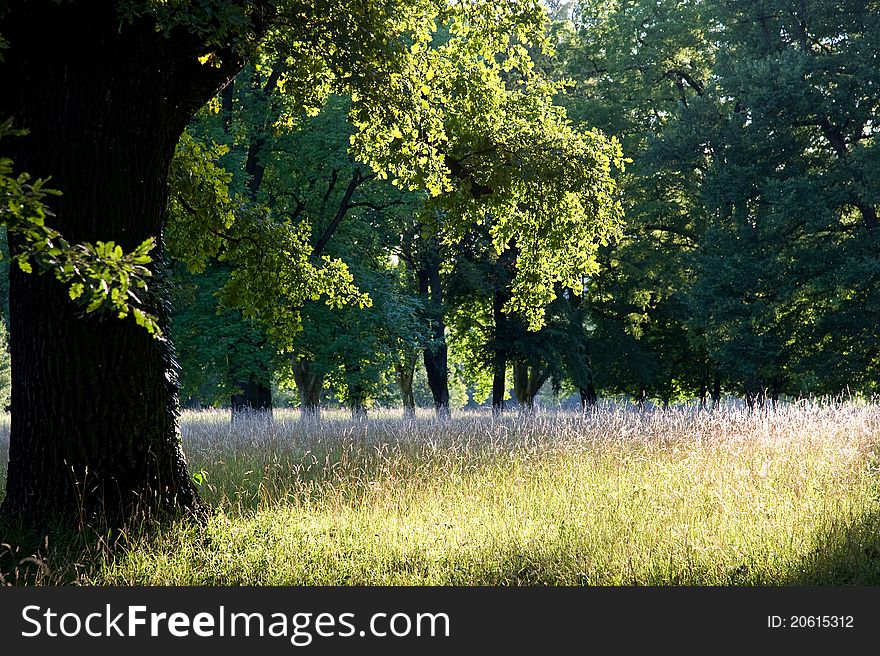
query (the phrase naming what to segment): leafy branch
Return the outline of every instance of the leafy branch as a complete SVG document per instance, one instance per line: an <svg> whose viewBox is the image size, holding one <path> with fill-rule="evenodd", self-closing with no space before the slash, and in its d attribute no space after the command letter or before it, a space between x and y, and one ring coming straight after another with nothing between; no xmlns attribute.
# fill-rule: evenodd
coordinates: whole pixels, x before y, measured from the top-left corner
<svg viewBox="0 0 880 656"><path fill-rule="evenodd" d="M45 203L47 197L60 195L59 191L46 188L42 179L32 181L27 173L13 174L13 160L0 157L0 225L5 226L9 234L19 239L11 258L25 273L53 273L58 281L68 286L70 298L83 306L86 312L115 312L120 319L132 315L137 323L157 338L163 336L156 317L144 309L144 303L137 291L147 292L147 280L153 275L147 266L151 261L150 252L155 245L153 238L146 240L129 254L113 241L71 244L56 230L46 224L46 219L54 216ZM11 118L0 124L0 138L23 135L25 131L13 129Z"/></svg>

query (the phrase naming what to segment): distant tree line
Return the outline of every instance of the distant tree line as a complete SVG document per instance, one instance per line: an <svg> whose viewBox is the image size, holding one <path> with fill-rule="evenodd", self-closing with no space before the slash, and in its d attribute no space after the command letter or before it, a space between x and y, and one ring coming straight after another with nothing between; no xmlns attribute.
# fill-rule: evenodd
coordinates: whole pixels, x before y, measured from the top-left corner
<svg viewBox="0 0 880 656"><path fill-rule="evenodd" d="M620 137L629 164L619 177L625 208L624 229L601 237L596 270L573 285L557 285L539 331L522 315L506 312L515 268L554 267L550 253L526 263L514 244L498 253L492 220L476 223L447 240L442 213L424 192L401 190L357 163L348 152L352 129L346 119L348 100L338 97L313 118L298 116L274 89L275 67L247 68L188 129L197 156L210 160L207 176L225 171L230 196L249 198L308 226L312 253L344 260L362 301L335 308L316 300L288 309L269 282L257 312L251 290L228 282L250 266L249 276L273 263L236 265L232 247L196 275L179 266L174 333L182 368L183 396L196 403L270 409L272 384L296 390L303 411L315 416L328 398L362 415L373 402L415 407L414 381L422 380L438 413L449 412L451 385L456 403L532 406L540 389L577 397L586 407L605 394L665 404L689 398L716 404L724 393L743 397L750 405L783 395L876 394L880 377L880 267L877 214L880 203L880 68L880 13L872 2L584 1L551 4L554 55L535 55L540 69L569 86L558 98L576 124ZM279 318L293 309L299 313L295 327ZM540 152L535 151L534 168L541 171ZM191 178L192 162L181 163ZM217 143L225 153L211 156Z"/></svg>
<svg viewBox="0 0 880 656"><path fill-rule="evenodd" d="M563 99L573 117L619 136L632 162L621 180L628 218L625 237L602 251L603 271L585 286L591 363L598 389L668 402L680 397L719 398L722 391L743 396L750 404L782 395L877 394L880 377L880 266L877 209L880 203L880 5L864 0L787 2L771 0L584 2L565 8L555 25L559 56L547 65L575 81L574 92Z"/></svg>

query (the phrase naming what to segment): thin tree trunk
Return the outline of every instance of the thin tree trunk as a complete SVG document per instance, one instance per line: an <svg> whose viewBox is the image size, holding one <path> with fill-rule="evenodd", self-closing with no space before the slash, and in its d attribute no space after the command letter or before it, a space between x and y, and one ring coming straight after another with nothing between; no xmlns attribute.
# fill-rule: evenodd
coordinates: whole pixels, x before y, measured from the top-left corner
<svg viewBox="0 0 880 656"><path fill-rule="evenodd" d="M498 289L493 296L493 314L495 330L494 338L493 369L492 402L493 413L498 414L503 412L505 408L507 353L504 343L506 336L506 323L507 319L502 310L504 304L506 300L503 290Z"/></svg>
<svg viewBox="0 0 880 656"><path fill-rule="evenodd" d="M527 394L527 406L530 411L534 410L535 399L543 386L549 377L549 374L540 368L536 367L532 367L530 371L530 375L528 383Z"/></svg>
<svg viewBox="0 0 880 656"><path fill-rule="evenodd" d="M407 351L401 361L395 364L395 369L403 403L404 413L404 418L411 418L415 417L415 411L416 407L413 386L415 368L417 360L417 352L413 351Z"/></svg>
<svg viewBox="0 0 880 656"><path fill-rule="evenodd" d="M831 145L839 159L843 161L847 160L850 154L850 149L843 133L840 129L835 127L826 119L820 126L824 135ZM852 201L855 206L860 212L865 226L868 232L873 235L877 233L878 229L878 216L876 208L873 204L865 200L861 196L856 196Z"/></svg>
<svg viewBox="0 0 880 656"><path fill-rule="evenodd" d="M231 397L231 417L233 422L237 415L243 414L255 416L272 420L273 400L269 383L272 373L268 367L269 357L258 358L255 363L258 370L238 379L233 379L242 392ZM256 202L265 173L265 164L262 160L262 151L265 144L264 132L269 127L264 125L261 132L251 136L251 140L248 146L245 159L245 171L249 176L247 189L252 202ZM259 336L255 341L250 334L245 340L253 343L253 348L261 353L273 347L262 328L254 326L251 330L257 332ZM267 89L273 89L280 75L280 70L276 65L271 74ZM232 96L227 99L225 93L222 98L224 106L232 111ZM252 91L257 92L261 88L257 84ZM228 115L229 124L231 127L231 115Z"/></svg>
<svg viewBox="0 0 880 656"><path fill-rule="evenodd" d="M368 414L367 409L367 391L364 386L361 377L362 372L360 364L345 364L345 372L347 388L347 397L346 401L350 409L351 413L352 419L358 421L365 420Z"/></svg>
<svg viewBox="0 0 880 656"><path fill-rule="evenodd" d="M493 369L492 400L492 406L493 414L500 414L505 410L506 378L506 354L499 350L494 354Z"/></svg>
<svg viewBox="0 0 880 656"><path fill-rule="evenodd" d="M492 402L493 414L498 414L504 411L505 407L504 399L506 392L506 372L509 355L509 343L511 339L509 325L510 320L504 312L504 307L511 296L509 286L513 276L519 250L510 243L507 249L500 255L496 267L497 276L494 282L494 291L492 301L494 332L492 343L492 363L493 375Z"/></svg>
<svg viewBox="0 0 880 656"><path fill-rule="evenodd" d="M365 421L368 417L368 412L365 400L361 397L349 399L349 403L352 419L356 421Z"/></svg>
<svg viewBox="0 0 880 656"><path fill-rule="evenodd" d="M234 104L234 99L235 83L233 82L225 87L221 94L221 108L224 130L227 134L231 132L232 127Z"/></svg>
<svg viewBox="0 0 880 656"><path fill-rule="evenodd" d="M525 406L528 401L529 367L527 363L520 361L514 361L512 364L512 374L514 395L521 406Z"/></svg>
<svg viewBox="0 0 880 656"><path fill-rule="evenodd" d="M56 216L49 219L72 242L113 241L129 251L151 236L161 241L167 198L167 174L174 148L190 116L232 76L231 55L220 69L198 65L196 44L182 33L167 39L145 18L126 24L107 3L59 3L47 1L22 3L4 13L2 31L10 46L0 67L0 118L12 117L29 135L3 141L2 149L14 158L16 167L38 177L49 177L64 196L50 202ZM179 408L176 365L170 341L154 339L130 319L83 314L51 276L24 273L12 267L9 290L12 373L12 413L6 493L0 513L40 527L55 519L122 525L137 517L202 511L202 505L188 475L177 422ZM167 291L160 247L153 255L154 278L145 302L165 330L168 326Z"/></svg>
<svg viewBox="0 0 880 656"><path fill-rule="evenodd" d="M869 232L873 234L878 232L878 214L876 208L868 202L859 201L856 205L862 215L865 225Z"/></svg>
<svg viewBox="0 0 880 656"><path fill-rule="evenodd" d="M439 417L448 417L450 413L448 381L448 347L446 342L443 301L443 294L440 275L439 257L433 253L427 256L427 261L418 274L419 293L427 308L430 325L430 343L424 348L423 357L427 379L432 395L436 412Z"/></svg>
<svg viewBox="0 0 880 656"><path fill-rule="evenodd" d="M267 348L268 340L262 330L248 327L244 322L241 327L245 330L239 334L234 349L235 355L231 358L229 375L240 390L230 397L231 409L231 421L235 422L239 416L254 418L258 417L268 421L272 420L273 401L270 383L270 375L265 350ZM246 320L242 317L242 323Z"/></svg>
<svg viewBox="0 0 880 656"><path fill-rule="evenodd" d="M534 410L534 404L536 396L549 376L540 368L533 365L530 367L526 362L514 362L512 366L513 370L513 374L514 392L518 402L523 410L530 413Z"/></svg>
<svg viewBox="0 0 880 656"><path fill-rule="evenodd" d="M585 411L589 408L593 408L597 405L598 399L598 395L592 380L590 380L585 387L581 387L579 388L582 410Z"/></svg>
<svg viewBox="0 0 880 656"><path fill-rule="evenodd" d="M766 392L763 383L759 383L748 386L746 386L745 393L745 401L750 411L755 409L757 407L761 409L765 406Z"/></svg>

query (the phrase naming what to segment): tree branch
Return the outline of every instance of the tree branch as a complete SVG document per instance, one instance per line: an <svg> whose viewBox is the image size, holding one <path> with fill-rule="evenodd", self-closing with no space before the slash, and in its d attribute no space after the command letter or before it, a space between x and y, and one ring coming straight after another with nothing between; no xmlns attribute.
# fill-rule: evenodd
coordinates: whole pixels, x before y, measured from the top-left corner
<svg viewBox="0 0 880 656"><path fill-rule="evenodd" d="M373 175L363 175L360 169L355 168L353 172L339 205L335 216L327 226L313 248L312 255L317 256L321 255L326 246L350 208L351 200L358 186L365 181L373 178Z"/></svg>

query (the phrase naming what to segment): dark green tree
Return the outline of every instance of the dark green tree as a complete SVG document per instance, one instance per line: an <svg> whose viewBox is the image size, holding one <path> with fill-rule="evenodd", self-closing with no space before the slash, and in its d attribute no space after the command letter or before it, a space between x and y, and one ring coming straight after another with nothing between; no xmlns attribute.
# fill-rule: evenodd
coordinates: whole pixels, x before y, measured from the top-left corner
<svg viewBox="0 0 880 656"><path fill-rule="evenodd" d="M589 382L610 394L626 394L642 402L651 397L665 402L706 392L712 373L701 335L701 326L694 324L688 293L694 278L693 251L698 248L706 219L700 193L706 156L677 134L678 128L698 121L695 114L710 78L715 49L707 31L711 21L703 2L601 2L586 0L572 4L553 25L559 57L542 62L555 75L572 79L574 87L562 100L572 117L621 137L626 156L633 159L620 179L626 216L623 236L600 251L601 272L584 280L583 291L574 286L587 329L587 350L593 376ZM595 390L582 389L584 400L595 396Z"/></svg>
<svg viewBox="0 0 880 656"><path fill-rule="evenodd" d="M876 391L878 346L873 326L877 318L877 259L878 153L876 117L880 108L880 80L875 62L880 52L880 23L875 2L760 2L757 7L738 2L712 4L719 26L714 37L720 43L715 85L711 90L712 110L719 118L705 128L703 142L712 153L712 165L703 187L703 201L713 216L699 262L701 275L696 290L697 308L706 324L709 349L731 383L752 401L768 394L838 393L847 389L869 393Z"/></svg>

